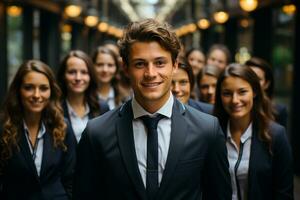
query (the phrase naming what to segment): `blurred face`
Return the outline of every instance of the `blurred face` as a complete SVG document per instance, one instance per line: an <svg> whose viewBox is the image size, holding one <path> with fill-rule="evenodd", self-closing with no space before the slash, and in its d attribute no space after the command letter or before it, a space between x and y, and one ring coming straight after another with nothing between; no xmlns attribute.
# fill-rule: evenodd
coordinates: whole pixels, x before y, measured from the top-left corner
<svg viewBox="0 0 300 200"><path fill-rule="evenodd" d="M94 64L97 78L100 83L110 83L115 75L117 70L117 67L115 62L112 56L109 54L99 53L96 59L95 66Z"/></svg>
<svg viewBox="0 0 300 200"><path fill-rule="evenodd" d="M44 74L36 72L28 72L24 77L21 85L20 92L20 96L22 104L23 107L26 114L41 114L44 109L48 104L50 97L51 93L50 84L48 79ZM14 113L17 114L19 113Z"/></svg>
<svg viewBox="0 0 300 200"><path fill-rule="evenodd" d="M223 106L226 111L229 115L230 116L230 120L245 120L246 122L250 122L251 118L251 111L253 107L253 100L255 96L251 86L248 82L240 78L234 77L227 77L223 82L221 86L221 98Z"/></svg>
<svg viewBox="0 0 300 200"><path fill-rule="evenodd" d="M258 77L260 81L260 84L263 90L266 90L268 88L269 84L265 78L265 72L261 69L258 67L251 66L251 69L255 72Z"/></svg>
<svg viewBox="0 0 300 200"><path fill-rule="evenodd" d="M190 98L190 85L189 78L187 72L180 68L179 68L174 72L172 82L172 92L175 97L183 103L185 104L187 103L189 98Z"/></svg>
<svg viewBox="0 0 300 200"><path fill-rule="evenodd" d="M193 70L193 74L196 76L203 67L205 64L205 56L200 51L196 51L197 50L193 51L193 52L189 54L188 58L188 62L192 68Z"/></svg>
<svg viewBox="0 0 300 200"><path fill-rule="evenodd" d="M65 79L68 90L69 93L78 94L84 94L84 93L88 87L90 82L90 78L87 66L85 62L81 59L76 57L70 57L67 62L67 65L65 73Z"/></svg>
<svg viewBox="0 0 300 200"><path fill-rule="evenodd" d="M226 56L224 52L218 49L214 49L216 50L213 50L210 54L207 59L207 64L210 65L214 65L220 68L220 69L224 69L226 66L227 65L227 61Z"/></svg>
<svg viewBox="0 0 300 200"><path fill-rule="evenodd" d="M215 94L216 90L217 78L213 76L208 75L204 75L200 81L200 89L199 87L200 93L200 100L207 103L214 104L215 102Z"/></svg>
<svg viewBox="0 0 300 200"><path fill-rule="evenodd" d="M171 53L162 48L159 43L155 42L136 42L131 46L130 53L129 62L129 66L126 66L125 70L131 80L132 87L134 92L135 98L141 106L149 112L152 113L158 110L162 106L163 106L170 96L170 92L173 73L176 68L177 68L177 64L173 64L171 58Z"/></svg>

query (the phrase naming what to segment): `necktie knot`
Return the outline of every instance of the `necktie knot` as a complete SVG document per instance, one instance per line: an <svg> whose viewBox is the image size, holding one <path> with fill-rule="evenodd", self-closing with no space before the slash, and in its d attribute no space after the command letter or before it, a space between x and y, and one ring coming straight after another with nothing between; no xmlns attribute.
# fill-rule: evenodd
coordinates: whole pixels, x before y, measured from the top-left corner
<svg viewBox="0 0 300 200"><path fill-rule="evenodd" d="M149 133L149 130L154 130L152 129L156 130L157 128L158 123L163 117L164 119L164 116L160 114L159 114L155 117L151 117L147 115L140 117L140 118L143 122L146 127L147 127Z"/></svg>

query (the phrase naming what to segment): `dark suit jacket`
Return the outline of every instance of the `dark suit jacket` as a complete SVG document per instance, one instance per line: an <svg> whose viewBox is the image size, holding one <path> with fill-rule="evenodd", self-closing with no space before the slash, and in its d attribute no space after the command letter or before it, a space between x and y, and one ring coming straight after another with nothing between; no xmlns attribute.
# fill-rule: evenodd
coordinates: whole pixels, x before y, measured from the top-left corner
<svg viewBox="0 0 300 200"><path fill-rule="evenodd" d="M208 114L213 114L213 105L199 101L193 100L194 99L189 99L188 101L188 105L198 110Z"/></svg>
<svg viewBox="0 0 300 200"><path fill-rule="evenodd" d="M227 153L225 143L225 139L220 127L217 119L210 115L198 111L189 106L185 106L175 99L172 116L171 135L168 157L159 190L157 195L157 199L166 200L177 200L181 199L188 200L201 199L201 195L206 199L216 200L223 199L231 199L231 190L230 175L228 169ZM142 181L138 166L137 161L132 130L132 123L133 115L131 105L131 100L119 108L109 112L97 118L90 120L80 142L77 149L78 159L76 167L73 199L108 199L134 200L138 199L147 200L146 191Z"/></svg>
<svg viewBox="0 0 300 200"><path fill-rule="evenodd" d="M272 136L272 156L269 151L268 145L259 139L257 134L257 130L254 129L252 138L251 147L249 166L248 183L248 200L288 200L293 199L293 179L292 160L292 156L290 146L287 139L285 129L280 125L276 123L271 123L269 128Z"/></svg>
<svg viewBox="0 0 300 200"><path fill-rule="evenodd" d="M20 132L21 137L19 143L20 151L15 150L14 154L9 160L4 172L0 177L0 186L2 183L2 192L0 188L0 199L7 200L67 200L71 198L72 192L72 185L75 162L75 151L76 141L73 135L68 130L65 140L65 144L68 150L63 152L61 148L54 148L53 144L53 140L49 132L47 130L44 136L44 141L42 163L40 174L40 177L38 176L29 146L24 132Z"/></svg>

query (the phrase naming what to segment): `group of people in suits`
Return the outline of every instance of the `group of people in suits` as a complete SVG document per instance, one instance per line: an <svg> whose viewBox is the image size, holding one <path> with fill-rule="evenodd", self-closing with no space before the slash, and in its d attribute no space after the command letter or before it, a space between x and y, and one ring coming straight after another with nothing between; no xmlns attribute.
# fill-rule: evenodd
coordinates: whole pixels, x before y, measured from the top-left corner
<svg viewBox="0 0 300 200"><path fill-rule="evenodd" d="M125 28L123 37L119 40L120 54L124 63L124 71L130 79L133 92L133 97L122 105L95 118L88 118L84 131L76 142L76 135L70 124L71 119L64 119L63 107L68 108L68 104L60 102L61 96L65 97L70 104L85 101L84 105L92 105L84 93L93 74L87 66L89 62L81 58L80 53L74 51L64 62L65 67L60 69L62 76L58 81L73 89L73 93L62 88L62 94L49 67L40 61L33 60L25 62L19 69L9 89L4 103L0 137L0 199L27 199L31 200L46 199L52 200L112 199L174 200L185 199L192 200L196 199L227 200L293 199L293 175L291 150L283 127L275 123L270 103L259 82L259 78L252 69L239 64L233 64L226 67L219 76L216 88L215 106L199 105L200 109L195 109L195 103L186 98L182 98L176 87L186 86L186 93L191 92L193 83L191 69L177 61L180 45L179 39L167 24L160 23L152 18L131 23ZM91 75L81 82L76 81L76 74L82 76ZM69 76L71 85L63 83ZM74 95L76 90L84 96Z"/></svg>

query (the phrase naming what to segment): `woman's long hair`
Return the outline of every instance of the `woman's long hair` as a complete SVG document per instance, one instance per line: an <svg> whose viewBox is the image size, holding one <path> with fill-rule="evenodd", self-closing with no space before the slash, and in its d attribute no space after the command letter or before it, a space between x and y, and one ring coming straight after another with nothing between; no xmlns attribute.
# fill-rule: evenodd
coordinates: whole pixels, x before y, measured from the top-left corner
<svg viewBox="0 0 300 200"><path fill-rule="evenodd" d="M262 141L266 142L270 150L271 146L271 142L272 138L269 132L269 125L270 121L274 119L271 108L269 99L267 98L260 85L259 80L257 76L254 71L249 68L239 64L231 64L225 68L223 72L219 76L216 88L216 97L214 109L214 114L218 119L224 131L229 119L229 116L223 106L221 98L221 87L224 80L228 77L235 77L240 78L244 80L249 83L252 89L255 96L253 100L253 107L251 113L251 118L253 123L254 129L258 131L258 136Z"/></svg>
<svg viewBox="0 0 300 200"><path fill-rule="evenodd" d="M64 121L63 113L60 102L61 91L55 80L53 73L49 67L41 61L35 60L30 60L23 63L18 70L9 88L5 99L3 104L1 116L1 121L3 125L0 140L0 174L6 162L12 155L15 149L19 149L18 143L21 135L22 126L24 117L24 109L22 103L21 104L20 90L24 77L30 72L35 72L40 73L44 75L48 78L50 86L51 94L48 105L44 109L42 112L42 116L41 120L45 125L47 130L52 137L54 142L54 146L61 148L66 151L66 147L64 143L64 140L66 132L66 125Z"/></svg>
<svg viewBox="0 0 300 200"><path fill-rule="evenodd" d="M97 91L97 87L95 73L91 59L87 54L80 50L72 50L64 57L58 70L57 75L57 80L60 87L62 91L62 99L66 99L68 92L65 76L67 65L68 60L72 57L75 57L80 59L84 61L86 64L90 78L90 82L88 87L85 91L84 99L88 104L90 107L91 112L93 117L100 115L100 109L101 111L100 105L98 101Z"/></svg>

